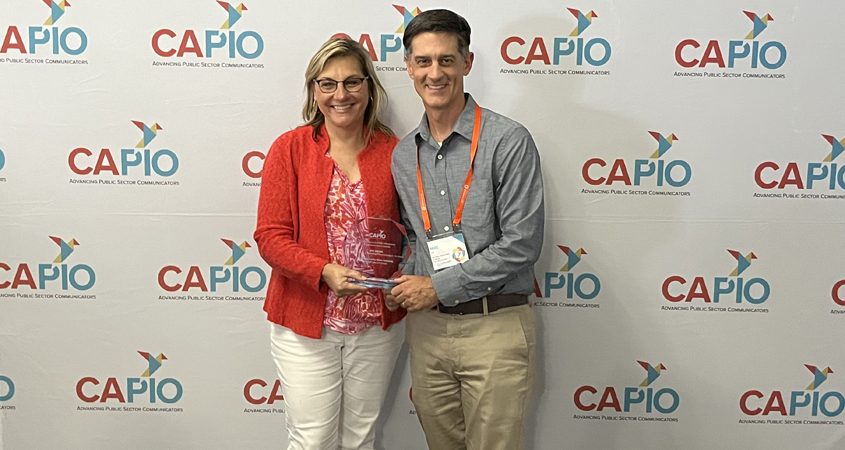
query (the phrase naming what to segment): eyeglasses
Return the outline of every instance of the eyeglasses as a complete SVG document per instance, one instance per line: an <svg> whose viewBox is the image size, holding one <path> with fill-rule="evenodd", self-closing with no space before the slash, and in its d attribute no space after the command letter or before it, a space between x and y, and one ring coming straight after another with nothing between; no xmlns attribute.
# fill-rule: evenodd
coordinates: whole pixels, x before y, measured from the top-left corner
<svg viewBox="0 0 845 450"><path fill-rule="evenodd" d="M316 79L314 80L322 93L330 94L335 92L339 83L342 83L344 88L348 92L356 92L360 90L363 84L369 77L365 76L366 77L351 77L341 81L328 78Z"/></svg>

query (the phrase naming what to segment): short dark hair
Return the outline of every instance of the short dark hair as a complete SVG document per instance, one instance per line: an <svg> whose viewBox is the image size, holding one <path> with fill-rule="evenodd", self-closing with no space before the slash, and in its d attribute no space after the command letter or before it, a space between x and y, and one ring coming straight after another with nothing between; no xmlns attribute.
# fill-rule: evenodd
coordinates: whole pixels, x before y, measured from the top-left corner
<svg viewBox="0 0 845 450"><path fill-rule="evenodd" d="M438 32L454 34L457 38L458 42L458 49L464 57L468 57L469 51L471 29L467 21L461 16L449 10L443 9L435 9L422 12L413 19L406 28L403 37L403 41L406 57L411 51L412 40L420 33L431 32L438 33Z"/></svg>

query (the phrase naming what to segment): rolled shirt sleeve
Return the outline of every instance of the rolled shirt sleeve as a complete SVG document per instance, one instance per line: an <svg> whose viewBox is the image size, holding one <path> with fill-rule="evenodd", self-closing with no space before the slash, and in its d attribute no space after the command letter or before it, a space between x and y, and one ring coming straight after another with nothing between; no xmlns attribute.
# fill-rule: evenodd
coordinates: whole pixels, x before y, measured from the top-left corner
<svg viewBox="0 0 845 450"><path fill-rule="evenodd" d="M503 287L527 271L532 273L529 288L533 287L533 266L541 253L544 227L544 210L543 183L539 155L532 137L524 127L519 127L503 138L494 155L494 206L496 221L486 224L496 233L496 239L489 246L474 254L468 261L433 274L432 279L435 290L442 303L449 306L464 300L474 299L496 293L525 293L521 292L501 292ZM514 290L525 291L525 280L519 280L523 287L512 286ZM474 182L471 188L477 188Z"/></svg>

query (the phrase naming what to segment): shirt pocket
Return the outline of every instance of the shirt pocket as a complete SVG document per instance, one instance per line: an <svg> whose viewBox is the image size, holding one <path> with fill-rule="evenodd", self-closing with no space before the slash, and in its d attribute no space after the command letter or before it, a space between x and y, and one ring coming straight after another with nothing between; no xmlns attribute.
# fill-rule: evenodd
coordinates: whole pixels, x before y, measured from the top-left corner
<svg viewBox="0 0 845 450"><path fill-rule="evenodd" d="M495 195L491 180L486 178L474 179L469 191L463 213L462 224L472 255L495 240L496 231L498 227L495 214Z"/></svg>

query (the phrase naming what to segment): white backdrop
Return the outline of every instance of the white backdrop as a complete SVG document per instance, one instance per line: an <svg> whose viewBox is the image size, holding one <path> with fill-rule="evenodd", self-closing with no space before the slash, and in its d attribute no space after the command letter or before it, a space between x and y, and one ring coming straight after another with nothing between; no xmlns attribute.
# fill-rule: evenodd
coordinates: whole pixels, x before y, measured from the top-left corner
<svg viewBox="0 0 845 450"><path fill-rule="evenodd" d="M284 445L284 409L268 350L268 328L261 308L268 271L251 241L263 154L275 137L301 123L302 77L308 58L326 38L342 32L366 44L391 98L387 121L400 136L415 127L423 110L404 70L400 40L404 9L450 7L472 23L475 65L465 84L480 104L525 123L538 142L546 181L547 219L543 256L536 268L535 310L540 322L541 378L530 423L530 449L841 448L845 440L845 358L839 348L845 317L845 170L842 166L844 44L837 32L845 6L831 0L802 3L776 0L686 2L646 1L421 2L417 3L314 1L305 3L253 0L232 14L216 1L73 1L69 7L35 0L0 2L0 448L277 448ZM425 449L410 399L406 352L402 352L378 442L385 449ZM237 259L225 241L251 246Z"/></svg>

